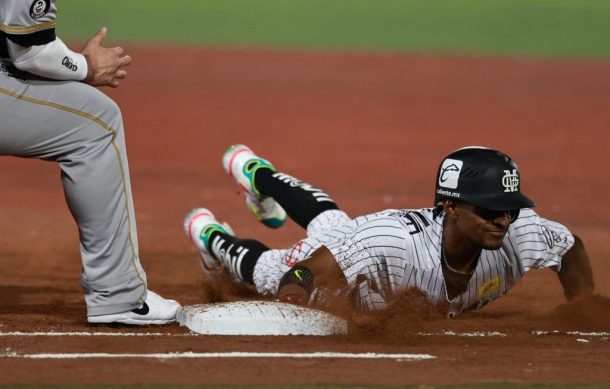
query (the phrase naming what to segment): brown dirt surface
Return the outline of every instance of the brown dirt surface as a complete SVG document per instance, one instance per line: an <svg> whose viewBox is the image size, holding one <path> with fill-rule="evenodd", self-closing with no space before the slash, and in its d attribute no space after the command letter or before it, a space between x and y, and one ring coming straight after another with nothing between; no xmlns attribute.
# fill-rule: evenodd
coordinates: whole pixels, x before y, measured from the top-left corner
<svg viewBox="0 0 610 389"><path fill-rule="evenodd" d="M94 383L319 384L420 384L512 382L599 383L610 382L610 336L589 333L610 331L610 283L606 282L610 269L609 178L610 62L601 62L395 55L336 54L188 49L130 48L135 61L126 80L118 90L106 90L122 107L125 121L142 262L148 274L150 289L188 305L237 298L251 298L251 292L229 287L202 287L203 277L195 249L182 234L182 220L191 207L205 206L230 223L239 235L258 239L273 247L287 247L304 234L293 222L276 231L261 226L244 207L242 196L222 170L220 159L227 145L244 142L285 171L325 189L352 216L387 208L415 208L431 206L436 166L444 154L463 145L485 145L501 149L518 161L523 175L522 189L537 202L540 215L562 222L582 238L591 257L598 296L565 305L559 281L551 271L532 271L510 294L476 312L452 320L430 313L425 306L388 312L384 317L356 318L349 336L319 337L257 337L191 336L184 327L115 328L87 326L79 274L78 235L63 198L56 164L8 157L0 158L0 335L12 332L101 332L145 335L136 337L50 336L0 336L0 351L24 353L79 353L228 352L232 351L428 353L438 358L424 361L324 359L118 359L30 360L0 357L0 383Z"/></svg>

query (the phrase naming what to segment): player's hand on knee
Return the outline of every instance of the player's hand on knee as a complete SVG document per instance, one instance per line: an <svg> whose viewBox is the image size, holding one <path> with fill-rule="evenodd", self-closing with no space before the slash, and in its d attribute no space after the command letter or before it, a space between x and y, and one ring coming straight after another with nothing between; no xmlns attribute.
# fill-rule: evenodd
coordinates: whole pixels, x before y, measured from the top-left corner
<svg viewBox="0 0 610 389"><path fill-rule="evenodd" d="M82 53L87 60L88 68L88 74L84 81L89 84L95 86L105 86L116 87L119 85L119 81L126 78L127 72L124 68L132 63L132 58L128 55L123 55L123 49L120 47L107 48L102 46L102 41L107 32L107 27L102 27L88 43L83 48Z"/></svg>

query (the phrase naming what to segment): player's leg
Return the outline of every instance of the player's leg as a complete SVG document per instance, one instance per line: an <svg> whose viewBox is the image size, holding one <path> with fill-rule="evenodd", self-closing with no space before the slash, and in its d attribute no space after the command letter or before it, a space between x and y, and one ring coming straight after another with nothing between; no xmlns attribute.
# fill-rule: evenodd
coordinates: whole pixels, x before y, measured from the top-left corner
<svg viewBox="0 0 610 389"><path fill-rule="evenodd" d="M246 193L248 205L256 216L266 224L275 227L281 226L284 219L280 217L284 211L298 224L306 229L311 221L325 211L338 209L336 203L323 191L287 174L278 171L266 160L259 157L246 146L242 145L234 145L229 148L223 157L223 164L226 170L237 182ZM275 223L266 222L266 214L281 215L275 218Z"/></svg>
<svg viewBox="0 0 610 389"><path fill-rule="evenodd" d="M259 241L248 239L241 239L235 236L231 228L226 224L221 224L207 208L197 208L188 213L184 221L184 229L187 236L196 246L199 251L202 267L205 273L213 274L224 268L230 272L236 280L252 284L254 268L261 255L270 249Z"/></svg>
<svg viewBox="0 0 610 389"><path fill-rule="evenodd" d="M89 321L98 322L141 320L140 324L162 324L173 320L179 306L175 301L166 300L151 292L147 294L146 277L139 260L137 237L121 114L115 103L96 89L78 82L18 81L3 77L0 87L0 154L57 161L61 169L62 181L69 208L78 226L83 267L81 279L85 292ZM143 314L138 309L146 302L149 309L149 314Z"/></svg>
<svg viewBox="0 0 610 389"><path fill-rule="evenodd" d="M299 242L287 250L270 249L260 242L250 239L241 239L235 236L231 228L226 224L220 223L208 209L202 208L197 208L188 213L184 221L184 228L187 236L199 250L202 268L207 275L215 275L223 269L227 269L236 281L254 285L259 293L266 295L276 295L280 279L295 263L308 257L307 253L312 251L319 246L319 242L314 239L306 239Z"/></svg>

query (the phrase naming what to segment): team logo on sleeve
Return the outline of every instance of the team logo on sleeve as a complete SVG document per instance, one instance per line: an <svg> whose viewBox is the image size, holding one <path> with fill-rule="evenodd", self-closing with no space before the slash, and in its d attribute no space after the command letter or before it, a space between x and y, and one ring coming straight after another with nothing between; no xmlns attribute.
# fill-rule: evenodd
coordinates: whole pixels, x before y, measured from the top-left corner
<svg viewBox="0 0 610 389"><path fill-rule="evenodd" d="M463 161L448 158L443 161L440 171L438 184L441 187L452 189L456 189L458 187L458 183L461 170L463 165Z"/></svg>
<svg viewBox="0 0 610 389"><path fill-rule="evenodd" d="M547 226L542 225L541 228L542 231L546 242L548 246L548 247L552 249L555 245L555 239L553 235L553 232L546 227Z"/></svg>
<svg viewBox="0 0 610 389"><path fill-rule="evenodd" d="M559 233L543 225L541 228L546 242L549 248L552 249L557 245L561 244L568 245L569 241L567 235Z"/></svg>
<svg viewBox="0 0 610 389"><path fill-rule="evenodd" d="M291 248L283 258L281 262L290 267L293 267L299 260L299 258L302 258L303 251L302 250L303 243L304 242L300 241L299 242L292 246Z"/></svg>
<svg viewBox="0 0 610 389"><path fill-rule="evenodd" d="M50 0L34 0L31 6L29 11L31 18L36 19L38 19L46 15L49 10L50 6Z"/></svg>
<svg viewBox="0 0 610 389"><path fill-rule="evenodd" d="M66 56L65 56L62 61L62 65L74 72L78 71L78 67L74 61L70 58Z"/></svg>

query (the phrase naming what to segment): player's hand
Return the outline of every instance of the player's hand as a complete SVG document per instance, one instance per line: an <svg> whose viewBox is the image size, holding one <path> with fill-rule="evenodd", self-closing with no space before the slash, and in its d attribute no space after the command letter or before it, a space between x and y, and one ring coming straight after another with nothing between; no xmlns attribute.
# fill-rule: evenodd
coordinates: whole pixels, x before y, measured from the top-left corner
<svg viewBox="0 0 610 389"><path fill-rule="evenodd" d="M82 53L87 60L88 66L88 75L84 81L89 84L95 86L104 86L117 87L119 84L119 80L126 78L127 72L124 68L132 63L132 58L128 55L123 55L123 49L120 47L107 48L102 46L102 42L107 32L107 27L102 27L88 43L83 48Z"/></svg>
<svg viewBox="0 0 610 389"><path fill-rule="evenodd" d="M285 273L279 282L278 291L278 297L279 301L299 305L307 305L313 288L313 273L306 267L297 265Z"/></svg>

